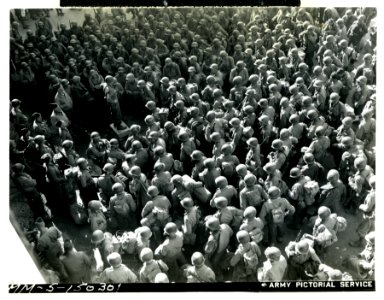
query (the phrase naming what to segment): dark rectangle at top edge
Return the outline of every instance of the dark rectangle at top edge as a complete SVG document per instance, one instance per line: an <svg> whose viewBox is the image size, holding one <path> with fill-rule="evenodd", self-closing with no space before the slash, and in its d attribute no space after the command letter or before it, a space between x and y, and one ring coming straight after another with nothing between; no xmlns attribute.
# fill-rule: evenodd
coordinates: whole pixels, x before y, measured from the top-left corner
<svg viewBox="0 0 384 300"><path fill-rule="evenodd" d="M60 7L81 7L104 6L121 6L128 7L149 6L154 7L152 6L164 7L165 5L173 7L182 6L233 6L235 2L235 7L236 6L300 6L302 0L237 0L234 2L233 0L217 0L213 3L206 0L166 0L168 1L160 0L60 0Z"/></svg>

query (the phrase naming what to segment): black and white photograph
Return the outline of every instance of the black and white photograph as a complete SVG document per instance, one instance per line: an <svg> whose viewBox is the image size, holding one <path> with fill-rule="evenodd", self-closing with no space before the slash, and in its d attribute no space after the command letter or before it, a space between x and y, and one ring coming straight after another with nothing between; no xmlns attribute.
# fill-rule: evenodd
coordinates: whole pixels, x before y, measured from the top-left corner
<svg viewBox="0 0 384 300"><path fill-rule="evenodd" d="M125 286L119 291L129 291L129 283L138 292L142 282L148 288L171 287L194 291L220 284L228 289L260 291L271 287L304 289L309 288L375 291L376 108L377 7L246 7L240 6L164 7L16 8L9 10L9 132L9 220L35 268L41 275L41 284L56 284L69 287L94 284L100 288Z"/></svg>

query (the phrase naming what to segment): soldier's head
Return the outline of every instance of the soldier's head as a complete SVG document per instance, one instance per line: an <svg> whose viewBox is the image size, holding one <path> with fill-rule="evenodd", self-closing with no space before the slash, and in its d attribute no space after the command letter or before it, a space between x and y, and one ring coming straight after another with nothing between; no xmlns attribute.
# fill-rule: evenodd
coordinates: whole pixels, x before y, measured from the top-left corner
<svg viewBox="0 0 384 300"><path fill-rule="evenodd" d="M216 197L214 200L215 207L219 210L220 210L227 207L228 205L228 199L226 197L220 196L221 197Z"/></svg>
<svg viewBox="0 0 384 300"><path fill-rule="evenodd" d="M110 265L114 268L118 268L122 263L122 259L119 253L115 252L113 252L107 256L107 260Z"/></svg>
<svg viewBox="0 0 384 300"><path fill-rule="evenodd" d="M215 179L215 183L217 187L217 188L222 189L228 186L228 182L226 178L227 177L221 176L220 176Z"/></svg>
<svg viewBox="0 0 384 300"><path fill-rule="evenodd" d="M267 259L272 263L280 260L281 255L281 251L276 247L267 247L264 253Z"/></svg>
<svg viewBox="0 0 384 300"><path fill-rule="evenodd" d="M203 254L199 252L195 252L195 254L194 252L191 258L192 265L196 267L200 267L204 264L205 260Z"/></svg>
<svg viewBox="0 0 384 300"><path fill-rule="evenodd" d="M319 206L318 212L318 216L323 222L327 220L331 214L331 210L327 207L325 206L321 206L320 208Z"/></svg>

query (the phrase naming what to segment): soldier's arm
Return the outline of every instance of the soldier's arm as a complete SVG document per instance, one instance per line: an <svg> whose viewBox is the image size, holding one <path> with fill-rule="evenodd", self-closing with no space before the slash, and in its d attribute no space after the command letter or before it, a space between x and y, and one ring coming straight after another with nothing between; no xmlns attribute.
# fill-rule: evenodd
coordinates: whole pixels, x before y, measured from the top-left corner
<svg viewBox="0 0 384 300"><path fill-rule="evenodd" d="M373 210L375 203L375 198L369 194L368 194L363 204L360 205L359 208L361 210L364 212L371 212Z"/></svg>
<svg viewBox="0 0 384 300"><path fill-rule="evenodd" d="M247 200L246 193L242 192L240 192L240 208L243 210L245 210L247 206Z"/></svg>
<svg viewBox="0 0 384 300"><path fill-rule="evenodd" d="M239 250L237 250L234 255L230 261L230 265L233 267L237 265L240 261L243 256L243 255L239 253Z"/></svg>
<svg viewBox="0 0 384 300"><path fill-rule="evenodd" d="M290 215L293 215L295 211L295 207L290 204L288 200L284 198L285 202L284 200L286 208L289 212Z"/></svg>
<svg viewBox="0 0 384 300"><path fill-rule="evenodd" d="M134 201L133 197L129 194L127 194L127 202L129 207L132 212L135 212L137 208L136 202Z"/></svg>

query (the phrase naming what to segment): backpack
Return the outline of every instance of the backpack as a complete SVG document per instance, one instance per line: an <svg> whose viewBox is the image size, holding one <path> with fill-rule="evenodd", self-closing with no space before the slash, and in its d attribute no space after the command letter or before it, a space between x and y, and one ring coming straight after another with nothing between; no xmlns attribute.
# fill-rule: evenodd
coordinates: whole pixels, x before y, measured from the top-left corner
<svg viewBox="0 0 384 300"><path fill-rule="evenodd" d="M338 216L337 215L337 220L336 231L338 232L342 232L346 230L347 226L347 221L344 217Z"/></svg>
<svg viewBox="0 0 384 300"><path fill-rule="evenodd" d="M312 180L305 182L303 186L305 194L304 193L305 198L305 202L307 206L308 206L312 205L315 201L315 198L319 191L319 186L317 182L313 180Z"/></svg>
<svg viewBox="0 0 384 300"><path fill-rule="evenodd" d="M136 236L134 232L130 231L128 232L126 231L118 238L121 243L121 248L123 252L128 254L132 254L134 253L136 248L137 240Z"/></svg>
<svg viewBox="0 0 384 300"><path fill-rule="evenodd" d="M250 250L245 253L244 253L243 257L246 270L247 274L248 272L250 273L254 270L256 270L257 264L258 266L259 260L256 251L257 245L255 245L255 242L251 242L251 246Z"/></svg>
<svg viewBox="0 0 384 300"><path fill-rule="evenodd" d="M115 209L116 213L118 213L120 215L126 215L128 213L129 209L129 207L126 201L122 200L124 201L119 201L115 203L114 204L113 208Z"/></svg>
<svg viewBox="0 0 384 300"><path fill-rule="evenodd" d="M285 213L283 208L281 204L280 202L277 207L274 207L272 203L272 208L270 214L271 212L272 218L272 220L274 224L282 224L284 221Z"/></svg>

